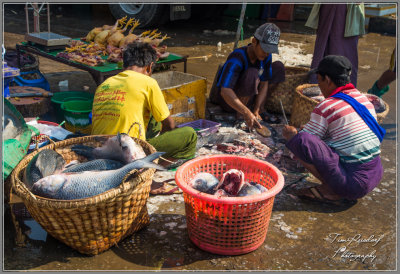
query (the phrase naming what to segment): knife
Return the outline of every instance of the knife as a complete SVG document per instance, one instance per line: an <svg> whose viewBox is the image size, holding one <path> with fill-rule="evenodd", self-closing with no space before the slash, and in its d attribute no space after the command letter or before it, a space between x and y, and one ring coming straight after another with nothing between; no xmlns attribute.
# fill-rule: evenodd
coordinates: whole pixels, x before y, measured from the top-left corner
<svg viewBox="0 0 400 274"><path fill-rule="evenodd" d="M288 121L285 113L283 105L281 100L279 100L280 102L281 108L283 115L283 116L285 120L286 125L288 125Z"/></svg>

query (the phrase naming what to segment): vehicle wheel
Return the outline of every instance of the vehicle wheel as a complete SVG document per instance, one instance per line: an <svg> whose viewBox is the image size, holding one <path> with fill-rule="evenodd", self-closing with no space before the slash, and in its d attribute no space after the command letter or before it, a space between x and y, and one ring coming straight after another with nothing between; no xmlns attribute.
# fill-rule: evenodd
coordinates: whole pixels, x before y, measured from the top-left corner
<svg viewBox="0 0 400 274"><path fill-rule="evenodd" d="M137 28L145 28L150 27L159 26L167 22L169 18L169 12L168 5L156 4L109 4L109 6L111 13L115 19L119 19L125 16L129 18L134 18L139 20L140 24Z"/></svg>

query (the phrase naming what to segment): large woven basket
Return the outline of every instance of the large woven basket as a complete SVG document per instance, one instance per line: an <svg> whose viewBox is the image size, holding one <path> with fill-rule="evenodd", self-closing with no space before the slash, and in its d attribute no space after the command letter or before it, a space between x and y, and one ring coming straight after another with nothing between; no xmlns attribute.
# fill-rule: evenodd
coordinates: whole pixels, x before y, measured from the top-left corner
<svg viewBox="0 0 400 274"><path fill-rule="evenodd" d="M65 140L48 145L26 156L16 167L13 171L11 179L13 190L23 201L30 214L50 235L71 247L84 254L94 255L106 250L133 233L147 225L149 221L146 204L149 195L154 169L148 169L139 172L131 171L124 178L120 186L109 190L101 194L83 199L69 200L58 200L39 197L30 192L23 182L23 172L27 165L38 152L44 149L53 149L64 157L67 163L77 159L84 162L85 157L79 156L70 150L71 145L83 144L95 147L102 145L109 136L105 135L93 135ZM147 142L134 138L136 142L142 146L147 155L157 151Z"/></svg>
<svg viewBox="0 0 400 274"><path fill-rule="evenodd" d="M285 81L274 85L270 85L270 89L268 90L266 104L265 106L267 111L275 113L282 113L280 104L280 100L281 100L286 114L290 114L292 109L294 91L296 87L302 84L307 83L308 79L307 73L309 70L308 68L296 67L285 67Z"/></svg>
<svg viewBox="0 0 400 274"><path fill-rule="evenodd" d="M299 86L295 89L292 108L291 110L290 125L295 127L299 127L307 123L310 119L311 113L316 106L319 102L308 97L302 94L303 89L310 87L318 86L318 84L304 84Z"/></svg>

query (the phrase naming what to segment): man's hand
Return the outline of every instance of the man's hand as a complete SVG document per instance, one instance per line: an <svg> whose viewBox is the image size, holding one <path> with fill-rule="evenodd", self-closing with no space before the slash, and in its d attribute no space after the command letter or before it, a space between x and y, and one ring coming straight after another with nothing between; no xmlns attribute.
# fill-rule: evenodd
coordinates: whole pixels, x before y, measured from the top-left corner
<svg viewBox="0 0 400 274"><path fill-rule="evenodd" d="M285 125L282 131L282 134L286 141L288 141L297 134L297 131L295 127L287 125Z"/></svg>
<svg viewBox="0 0 400 274"><path fill-rule="evenodd" d="M246 111L243 116L244 116L245 121L250 131L254 128L261 128L261 125L258 120L256 116L250 111Z"/></svg>

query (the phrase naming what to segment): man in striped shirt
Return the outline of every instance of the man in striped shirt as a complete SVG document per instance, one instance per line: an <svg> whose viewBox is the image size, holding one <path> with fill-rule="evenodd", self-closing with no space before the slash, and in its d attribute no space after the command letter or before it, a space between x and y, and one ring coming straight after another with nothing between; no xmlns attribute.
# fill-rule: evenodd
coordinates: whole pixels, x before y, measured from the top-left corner
<svg viewBox="0 0 400 274"><path fill-rule="evenodd" d="M268 89L268 84L281 82L285 80L283 63L277 61L272 63L272 53L278 53L278 46L280 35L280 30L274 23L265 23L257 29L251 43L247 46L236 49L229 55L226 62L217 76L217 89L216 100L223 109L228 112L237 112L237 119L244 119L247 125L250 129L254 127L260 128L261 126L258 121L262 119L267 119L264 107ZM210 95L210 98L214 96Z"/></svg>
<svg viewBox="0 0 400 274"><path fill-rule="evenodd" d="M299 133L293 126L285 126L283 133L288 148L296 157L322 184L318 186L299 190L295 193L300 197L326 202L339 200L343 198L353 200L363 197L379 184L383 173L380 157L380 141L378 135L350 104L341 99L333 97L340 93L347 95L366 108L362 108L376 120L376 114L373 106L365 95L361 93L350 83L351 65L350 61L344 56L328 55L320 62L318 68L311 72L317 72L318 84L323 94L326 99L317 105L313 111L310 120Z"/></svg>

